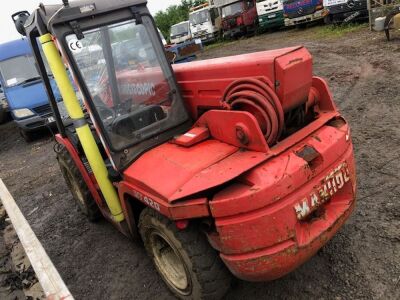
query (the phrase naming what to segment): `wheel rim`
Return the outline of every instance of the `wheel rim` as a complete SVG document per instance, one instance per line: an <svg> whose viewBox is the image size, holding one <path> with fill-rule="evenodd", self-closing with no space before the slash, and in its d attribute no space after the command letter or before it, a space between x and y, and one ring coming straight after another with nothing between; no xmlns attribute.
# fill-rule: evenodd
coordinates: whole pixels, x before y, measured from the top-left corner
<svg viewBox="0 0 400 300"><path fill-rule="evenodd" d="M157 268L166 282L171 286L179 293L183 295L188 295L191 291L191 282L189 273L185 264L182 258L175 248L172 243L169 242L167 238L158 232L153 231L150 235L150 241L154 259Z"/></svg>
<svg viewBox="0 0 400 300"><path fill-rule="evenodd" d="M85 207L85 204L84 197L77 182L76 181L70 173L69 171L66 172L68 179L68 180L70 183L70 187L72 191L73 194L82 206L83 207Z"/></svg>

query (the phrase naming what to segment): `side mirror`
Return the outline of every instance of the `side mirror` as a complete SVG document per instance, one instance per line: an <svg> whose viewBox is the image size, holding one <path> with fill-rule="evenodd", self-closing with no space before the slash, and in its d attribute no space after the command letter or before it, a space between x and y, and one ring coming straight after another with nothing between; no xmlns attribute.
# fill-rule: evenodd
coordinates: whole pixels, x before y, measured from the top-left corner
<svg viewBox="0 0 400 300"><path fill-rule="evenodd" d="M27 11L22 11L15 13L12 15L12 19L15 25L16 29L21 35L26 36L25 27L24 27L26 20L30 17L30 13Z"/></svg>

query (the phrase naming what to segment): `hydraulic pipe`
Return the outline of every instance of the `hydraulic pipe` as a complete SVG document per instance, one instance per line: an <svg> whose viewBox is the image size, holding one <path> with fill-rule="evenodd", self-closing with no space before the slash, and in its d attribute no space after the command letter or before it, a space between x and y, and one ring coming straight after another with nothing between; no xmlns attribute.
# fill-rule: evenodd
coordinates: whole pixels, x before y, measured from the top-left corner
<svg viewBox="0 0 400 300"><path fill-rule="evenodd" d="M40 41L47 60L63 99L66 109L69 115L74 122L77 134L87 159L106 202L115 221L120 222L124 220L124 217L117 192L108 177L108 172L104 162L89 126L86 121L80 104L77 97L57 48L54 42L51 34L45 34L40 37Z"/></svg>

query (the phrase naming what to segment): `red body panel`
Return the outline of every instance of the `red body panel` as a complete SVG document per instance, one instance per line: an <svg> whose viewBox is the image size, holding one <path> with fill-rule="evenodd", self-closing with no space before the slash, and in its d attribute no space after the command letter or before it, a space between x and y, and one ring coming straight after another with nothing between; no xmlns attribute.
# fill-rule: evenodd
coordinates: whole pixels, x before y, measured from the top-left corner
<svg viewBox="0 0 400 300"><path fill-rule="evenodd" d="M119 184L118 188L120 199L124 199L121 201L126 201L128 197L127 196L142 202L144 204L154 209L164 215L174 220L188 219L206 217L210 215L209 213L208 200L204 198L189 200L182 202L174 204L169 203L165 200L153 195L144 189L142 189L134 185L124 181Z"/></svg>
<svg viewBox="0 0 400 300"><path fill-rule="evenodd" d="M125 101L131 100L133 104L152 103L157 103L161 99L168 99L169 87L160 68L142 68L144 69L132 70L125 70L118 72L117 81L121 99ZM108 86L108 88L103 90L100 95L102 100L107 106L112 107L113 105L110 86L108 83L108 79L102 79L104 86ZM163 104L169 106L170 103Z"/></svg>
<svg viewBox="0 0 400 300"><path fill-rule="evenodd" d="M309 95L308 92L312 85L312 58L309 52L304 48L296 50L296 56L290 55L285 55L277 58L275 62L276 86L276 92L282 103L285 112L298 106L306 101Z"/></svg>
<svg viewBox="0 0 400 300"><path fill-rule="evenodd" d="M211 212L215 219L217 234L211 234L209 238L215 248L221 252L221 257L233 273L240 278L252 281L260 281L276 279L288 273L304 262L330 239L348 217L355 204L356 183L352 145L348 138L347 125L339 130L333 127L326 126L299 145L277 157L269 160L246 174L240 181L216 195L210 203ZM318 192L334 169L343 164L347 164L349 180L334 192L331 185L332 195L327 203L323 203ZM296 206L301 205L314 194L318 196L319 204L316 209L322 209L321 215L309 220L299 220L296 211ZM317 166L310 167L306 161L295 154L305 144L314 146L321 158ZM309 201L308 206L311 213L313 209Z"/></svg>
<svg viewBox="0 0 400 300"><path fill-rule="evenodd" d="M277 82L276 90L285 112L302 102L306 101L308 96L309 90L312 84L312 60L308 51L302 47L293 47L281 49L214 59L184 64L172 65L188 109L194 119L197 119L199 114L202 110L211 108L222 109L222 100L227 86L237 79L250 78L259 78L266 82L273 88ZM252 67L248 68L250 62Z"/></svg>
<svg viewBox="0 0 400 300"><path fill-rule="evenodd" d="M237 147L253 151L268 153L270 150L262 133L259 125L255 117L251 113L240 111L233 111L211 110L205 114L197 121L196 126L205 127L209 129L211 136L218 140ZM237 136L239 130L243 135L244 140L240 140Z"/></svg>
<svg viewBox="0 0 400 300"><path fill-rule="evenodd" d="M149 192L153 195L168 202L171 202L222 184L232 179L249 170L261 162L267 159L267 155L263 153L248 151L239 151L239 148L233 146L216 140L211 139L188 148L170 143L164 144L147 152L124 172L124 181Z"/></svg>

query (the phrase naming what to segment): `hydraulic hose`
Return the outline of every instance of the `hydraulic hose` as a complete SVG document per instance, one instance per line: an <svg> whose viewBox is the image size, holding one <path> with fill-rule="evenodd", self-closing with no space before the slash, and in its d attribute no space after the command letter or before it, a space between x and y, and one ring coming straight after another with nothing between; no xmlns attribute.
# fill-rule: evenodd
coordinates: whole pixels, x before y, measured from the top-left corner
<svg viewBox="0 0 400 300"><path fill-rule="evenodd" d="M240 110L249 112L254 115L258 122L267 142L270 146L276 143L281 135L284 128L284 112L280 100L272 88L266 83L258 79L245 78L237 80L230 84L227 88L224 95L223 100L231 110Z"/></svg>
<svg viewBox="0 0 400 300"><path fill-rule="evenodd" d="M45 34L39 38L44 52L58 87L63 98L66 109L69 115L74 122L77 134L94 175L106 202L115 221L120 222L124 220L124 217L117 192L108 177L108 172L98 147L89 126L86 122L85 117L73 87L70 81L64 65L54 42L53 42L51 34Z"/></svg>

